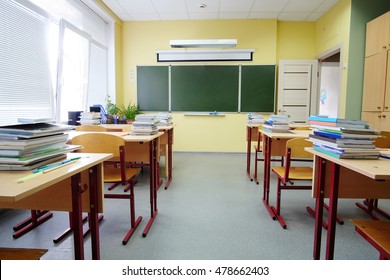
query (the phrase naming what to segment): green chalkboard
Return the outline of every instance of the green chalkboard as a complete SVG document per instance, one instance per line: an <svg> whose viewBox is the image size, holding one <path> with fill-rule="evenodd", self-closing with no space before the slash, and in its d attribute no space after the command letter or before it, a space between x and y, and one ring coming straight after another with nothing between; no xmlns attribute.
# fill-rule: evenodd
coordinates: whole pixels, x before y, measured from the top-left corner
<svg viewBox="0 0 390 280"><path fill-rule="evenodd" d="M169 66L137 66L137 105L144 111L169 111Z"/></svg>
<svg viewBox="0 0 390 280"><path fill-rule="evenodd" d="M239 66L212 66L172 66L171 71L172 86L171 90L172 102L172 111L209 111L230 112L238 110Z"/></svg>
<svg viewBox="0 0 390 280"><path fill-rule="evenodd" d="M251 65L249 66L242 66L241 71L241 112L274 112L275 102L275 78L276 76L275 71L276 65Z"/></svg>
<svg viewBox="0 0 390 280"><path fill-rule="evenodd" d="M137 104L145 111L188 111L211 112L215 111L222 112L274 112L275 102L275 87L276 65L204 65L178 66L137 66Z"/></svg>

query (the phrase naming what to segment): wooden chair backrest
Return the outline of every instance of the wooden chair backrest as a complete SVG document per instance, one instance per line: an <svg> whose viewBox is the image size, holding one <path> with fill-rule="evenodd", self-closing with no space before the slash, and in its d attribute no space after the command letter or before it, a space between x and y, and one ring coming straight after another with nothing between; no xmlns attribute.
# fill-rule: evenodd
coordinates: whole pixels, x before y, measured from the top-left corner
<svg viewBox="0 0 390 280"><path fill-rule="evenodd" d="M311 130L310 126L309 125L305 126L307 125L303 126L298 126L293 129L295 130Z"/></svg>
<svg viewBox="0 0 390 280"><path fill-rule="evenodd" d="M92 133L86 133L76 136L71 139L71 145L80 145L84 147L77 151L88 153L112 153L115 159L120 157L119 148L120 146L124 146L125 142L123 138L119 136L110 134L100 133L96 133L90 132Z"/></svg>
<svg viewBox="0 0 390 280"><path fill-rule="evenodd" d="M104 127L99 125L79 125L81 126L76 126L76 131L94 131L105 132L108 130Z"/></svg>
<svg viewBox="0 0 390 280"><path fill-rule="evenodd" d="M381 131L380 134L383 137L377 137L374 143L376 147L383 148L390 148L390 131Z"/></svg>
<svg viewBox="0 0 390 280"><path fill-rule="evenodd" d="M313 154L306 151L305 150L306 147L312 147L313 143L306 140L308 139L302 138L293 138L295 139L291 139L286 142L286 149L291 149L290 156L291 158L306 159L311 159L313 158Z"/></svg>

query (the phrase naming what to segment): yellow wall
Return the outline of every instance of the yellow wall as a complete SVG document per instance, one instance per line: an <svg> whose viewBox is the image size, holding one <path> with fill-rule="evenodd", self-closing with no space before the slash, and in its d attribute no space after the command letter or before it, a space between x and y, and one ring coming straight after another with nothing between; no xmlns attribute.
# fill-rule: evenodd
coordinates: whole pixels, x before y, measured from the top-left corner
<svg viewBox="0 0 390 280"><path fill-rule="evenodd" d="M124 22L122 27L123 53L123 103L136 102L136 65L157 65L155 50L170 50L169 40L176 39L213 39L234 38L238 40L238 48L254 48L255 50L253 62L248 62L244 64L277 64L279 59L315 59L314 36L314 23L301 23L289 22L279 23L273 19L271 20L221 20L199 21L161 21L139 22ZM239 152L244 152L246 148L246 141L245 137L247 113L229 113L224 117L196 116L185 116L181 113L173 113L173 120L176 125L174 151ZM129 79L132 72L134 76L134 80Z"/></svg>
<svg viewBox="0 0 390 280"><path fill-rule="evenodd" d="M280 60L293 59L297 60L308 59L312 59L316 57L314 37L315 33L315 22L278 22L278 35L277 53L278 61Z"/></svg>
<svg viewBox="0 0 390 280"><path fill-rule="evenodd" d="M114 19L115 23L114 27L115 45L115 86L116 92L111 92L107 93L112 97L116 96L116 103L123 104L123 83L122 50L123 45L122 42L122 21L115 13L111 11L105 3L101 0L95 0L102 8L108 12L110 16Z"/></svg>
<svg viewBox="0 0 390 280"><path fill-rule="evenodd" d="M351 15L351 0L342 0L337 4L327 13L318 20L315 25L315 36L316 54L320 55L336 47L341 47L342 50L340 63L344 66L342 73L342 80L339 104L339 117L343 117L345 116L347 80L348 72L349 46L350 23Z"/></svg>

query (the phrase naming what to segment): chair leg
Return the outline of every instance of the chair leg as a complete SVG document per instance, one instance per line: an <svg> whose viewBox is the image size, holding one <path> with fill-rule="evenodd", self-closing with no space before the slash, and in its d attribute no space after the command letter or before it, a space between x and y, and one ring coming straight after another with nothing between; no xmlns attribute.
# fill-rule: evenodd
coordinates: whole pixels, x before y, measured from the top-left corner
<svg viewBox="0 0 390 280"><path fill-rule="evenodd" d="M256 184L259 184L259 181L257 176L258 172L258 152L259 151L255 150L255 154L254 169L253 179L255 180Z"/></svg>
<svg viewBox="0 0 390 280"><path fill-rule="evenodd" d="M287 226L283 218L280 214L281 206L281 190L282 190L281 186L282 182L281 182L280 178L278 178L277 187L277 191L276 208L272 206L271 207L271 208L274 212L282 228L286 230Z"/></svg>
<svg viewBox="0 0 390 280"><path fill-rule="evenodd" d="M129 181L129 186L125 187L130 190L130 194L104 194L104 198L113 199L129 199L130 211L130 228L125 236L122 241L122 245L126 245L133 234L140 223L142 219L142 215L135 219L135 211L134 190L134 185L137 179L133 178Z"/></svg>
<svg viewBox="0 0 390 280"><path fill-rule="evenodd" d="M111 184L108 188L108 190L111 190L116 187L119 183L115 183Z"/></svg>
<svg viewBox="0 0 390 280"><path fill-rule="evenodd" d="M135 210L134 191L134 184L132 183L130 183L130 197L129 201L130 205L130 220L131 226L128 232L125 236L121 243L124 245L126 245L140 223L142 219L142 216L139 216L136 221L135 216Z"/></svg>

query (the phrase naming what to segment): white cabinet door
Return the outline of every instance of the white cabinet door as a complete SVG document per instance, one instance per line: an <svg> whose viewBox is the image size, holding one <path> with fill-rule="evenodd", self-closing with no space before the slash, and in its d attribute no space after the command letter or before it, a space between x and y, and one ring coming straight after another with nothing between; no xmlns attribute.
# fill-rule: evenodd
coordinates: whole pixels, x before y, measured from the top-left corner
<svg viewBox="0 0 390 280"><path fill-rule="evenodd" d="M279 65L278 92L278 107L277 114L284 115L288 115L292 121L299 122L306 122L310 114L316 111L315 103L312 102L313 98L316 99L317 73L318 64L316 60L305 60L301 61L287 60L280 60Z"/></svg>

